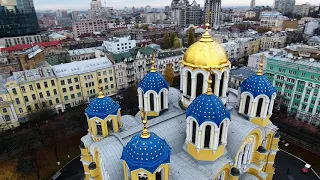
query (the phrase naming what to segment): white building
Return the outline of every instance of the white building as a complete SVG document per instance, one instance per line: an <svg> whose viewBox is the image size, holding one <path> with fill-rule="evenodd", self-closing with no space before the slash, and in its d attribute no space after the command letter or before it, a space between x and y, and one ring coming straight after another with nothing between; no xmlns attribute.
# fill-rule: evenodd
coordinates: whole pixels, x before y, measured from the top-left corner
<svg viewBox="0 0 320 180"><path fill-rule="evenodd" d="M117 38L117 37L110 38L102 43L105 49L109 52L116 53L126 52L135 47L136 47L136 40L132 40L130 36L128 36L126 37Z"/></svg>
<svg viewBox="0 0 320 180"><path fill-rule="evenodd" d="M265 71L268 63L268 57L277 56L279 56L285 53L283 50L279 49L270 48L272 49L268 49L268 51L263 52L250 55L248 59L248 63L247 67L251 68L252 69L259 69L259 65L261 60L262 53L266 58L264 60L263 67L263 71Z"/></svg>
<svg viewBox="0 0 320 180"><path fill-rule="evenodd" d="M283 23L283 20L288 20L288 18L280 13L275 11L265 11L260 13L260 26L265 27L281 27Z"/></svg>
<svg viewBox="0 0 320 180"><path fill-rule="evenodd" d="M166 14L164 13L158 12L160 13L156 12L153 12L149 13L145 13L141 14L141 18L145 19L145 22L148 23L156 23L158 21L162 21L166 19Z"/></svg>
<svg viewBox="0 0 320 180"><path fill-rule="evenodd" d="M302 17L307 16L308 16L311 5L307 3L306 4L298 5L295 6L294 10L294 14L298 14L302 16Z"/></svg>
<svg viewBox="0 0 320 180"><path fill-rule="evenodd" d="M318 36L312 36L308 41L308 45L311 46L320 46L320 35Z"/></svg>
<svg viewBox="0 0 320 180"><path fill-rule="evenodd" d="M225 50L228 58L231 62L235 60L236 60L240 59L240 55L239 57L240 52L240 48L239 43L234 42L230 41L232 42L222 43L221 45Z"/></svg>
<svg viewBox="0 0 320 180"><path fill-rule="evenodd" d="M78 61L87 60L91 59L98 58L98 56L96 56L96 52L98 51L102 51L103 49L103 47L94 47L90 48L87 48L71 50L68 51L71 61Z"/></svg>
<svg viewBox="0 0 320 180"><path fill-rule="evenodd" d="M211 12L210 15L209 20L207 20L207 16L205 17L205 21L210 23L211 24L213 28L217 29L220 25L220 21L221 7L221 0L205 0L205 5L204 3L205 8L205 12Z"/></svg>
<svg viewBox="0 0 320 180"><path fill-rule="evenodd" d="M267 32L261 37L260 48L260 49L265 50L267 50L271 48L283 48L285 45L287 36L285 32L274 33L270 31L268 32Z"/></svg>
<svg viewBox="0 0 320 180"><path fill-rule="evenodd" d="M254 11L248 11L245 13L245 17L250 19L251 18L255 18L256 16L256 12Z"/></svg>

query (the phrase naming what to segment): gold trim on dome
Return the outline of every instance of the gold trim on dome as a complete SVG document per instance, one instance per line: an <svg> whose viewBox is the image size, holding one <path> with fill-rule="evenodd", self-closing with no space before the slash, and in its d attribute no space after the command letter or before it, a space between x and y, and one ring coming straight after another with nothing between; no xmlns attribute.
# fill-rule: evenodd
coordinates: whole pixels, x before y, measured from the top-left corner
<svg viewBox="0 0 320 180"><path fill-rule="evenodd" d="M103 92L102 91L102 87L100 84L98 87L99 91L98 94L98 98L104 98L105 97Z"/></svg>
<svg viewBox="0 0 320 180"><path fill-rule="evenodd" d="M141 111L141 115L143 126L144 126L141 134L141 138L145 138L145 139L150 137L150 133L148 132L147 125L147 115L144 110Z"/></svg>
<svg viewBox="0 0 320 180"><path fill-rule="evenodd" d="M150 72L156 72L155 63L155 53L152 53L152 58L151 63L152 63Z"/></svg>
<svg viewBox="0 0 320 180"><path fill-rule="evenodd" d="M263 52L261 55L261 60L259 64L259 70L257 71L257 75L261 75L259 76L263 75L263 63L265 56Z"/></svg>
<svg viewBox="0 0 320 180"><path fill-rule="evenodd" d="M218 69L228 67L229 67L230 69L231 65L230 61L227 61L227 62L220 65L205 65L207 66L201 65L196 65L191 63L185 62L183 59L181 63L181 64L185 66L189 66L189 67L194 69L195 68L202 68L207 69L211 68L214 69Z"/></svg>

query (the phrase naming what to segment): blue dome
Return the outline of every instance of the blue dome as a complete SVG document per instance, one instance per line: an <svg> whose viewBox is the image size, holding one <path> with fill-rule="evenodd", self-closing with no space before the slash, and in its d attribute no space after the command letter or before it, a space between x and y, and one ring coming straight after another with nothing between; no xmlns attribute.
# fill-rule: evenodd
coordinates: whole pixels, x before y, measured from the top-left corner
<svg viewBox="0 0 320 180"><path fill-rule="evenodd" d="M203 94L199 96L188 106L188 107L186 111L186 117L191 116L196 119L199 125L199 126L204 122L209 121L214 122L218 127L225 118L229 118L230 120L230 113L225 107L223 103L220 99L220 98L215 95L211 95Z"/></svg>
<svg viewBox="0 0 320 180"><path fill-rule="evenodd" d="M251 93L254 97L254 98L262 94L264 94L268 96L271 100L272 94L276 92L276 90L270 82L265 76L261 75L252 75L244 81L242 83L240 86L241 93L247 91Z"/></svg>
<svg viewBox="0 0 320 180"><path fill-rule="evenodd" d="M118 110L120 109L120 105L109 97L107 96L106 96L102 98L95 98L88 106L85 110L85 112L88 116L89 118L96 117L101 118L99 119L104 119L109 115L117 115Z"/></svg>
<svg viewBox="0 0 320 180"><path fill-rule="evenodd" d="M123 149L121 159L126 162L131 171L133 171L137 169L142 168L152 173L162 164L169 163L170 161L170 153L171 149L165 140L160 138L154 133L150 132L150 138L142 138L140 134L134 136L127 144Z"/></svg>
<svg viewBox="0 0 320 180"><path fill-rule="evenodd" d="M161 92L159 91L164 88L169 89L169 86L167 82L164 77L160 73L156 72L149 72L149 74L148 72L140 83L139 81L138 87L142 89L145 93L146 92L149 90L153 90L157 92L157 93Z"/></svg>

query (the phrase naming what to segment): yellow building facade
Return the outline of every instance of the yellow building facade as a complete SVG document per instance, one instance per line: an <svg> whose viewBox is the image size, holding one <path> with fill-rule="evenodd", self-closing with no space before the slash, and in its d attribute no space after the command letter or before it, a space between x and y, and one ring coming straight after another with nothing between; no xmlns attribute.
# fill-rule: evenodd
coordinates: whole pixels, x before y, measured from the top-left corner
<svg viewBox="0 0 320 180"><path fill-rule="evenodd" d="M13 107L13 110L16 114L18 120L25 121L24 117L30 112L43 108L49 108L54 109L56 113L63 112L68 108L81 104L86 101L90 101L98 92L98 86L102 86L104 94L111 96L117 93L115 76L114 72L114 68L111 62L106 58L99 58L90 60L58 65L52 67L46 64L40 67L34 69L17 72L13 72L13 76L9 77L3 78L4 99L9 99ZM5 113L1 112L2 117L6 115ZM10 119L14 119L11 116Z"/></svg>

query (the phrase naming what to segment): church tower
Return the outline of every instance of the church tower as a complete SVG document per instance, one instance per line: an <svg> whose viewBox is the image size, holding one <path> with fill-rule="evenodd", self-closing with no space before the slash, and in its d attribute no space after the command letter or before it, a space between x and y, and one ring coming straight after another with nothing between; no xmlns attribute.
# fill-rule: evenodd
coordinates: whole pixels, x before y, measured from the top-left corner
<svg viewBox="0 0 320 180"><path fill-rule="evenodd" d="M120 105L109 97L104 95L102 91L102 87L100 85L99 87L99 92L98 97L93 100L88 106L85 110L85 113L87 117L88 127L89 127L89 131L94 141L97 141L109 135L109 133L116 132L120 131L119 130L122 126L120 107Z"/></svg>
<svg viewBox="0 0 320 180"><path fill-rule="evenodd" d="M138 134L132 137L132 138L126 145L123 149L122 153L121 160L123 160L124 180L149 180L147 179L156 180L169 180L170 160L170 154L171 150L167 142L152 132L149 133L147 126L147 118L146 114L142 110L141 116L144 127L141 134Z"/></svg>
<svg viewBox="0 0 320 180"><path fill-rule="evenodd" d="M227 143L227 139L228 127L230 123L230 113L225 107L223 103L220 98L213 94L211 86L212 82L210 74L208 82L207 92L197 97L188 107L186 111L186 119L187 123L186 134L186 151L195 159L201 161L214 161L220 157L224 154Z"/></svg>
<svg viewBox="0 0 320 180"><path fill-rule="evenodd" d="M155 58L153 53L152 62L152 66L150 72L147 73L142 80L138 85L138 91L139 109L145 111L148 117L149 116L159 116L160 113L164 110L168 109L168 101L169 85L168 83L163 76L163 75L156 71L155 64Z"/></svg>
<svg viewBox="0 0 320 180"><path fill-rule="evenodd" d="M213 82L211 86L213 93L217 96L222 100L223 104L225 104L227 100L227 95L226 94L228 86L229 77L231 64L227 57L225 50L218 43L214 42L209 33L209 22L206 25L206 32L202 36L200 40L189 47L185 53L181 65L180 90L182 93L182 104L186 107L197 97L206 92L209 76L211 76Z"/></svg>
<svg viewBox="0 0 320 180"><path fill-rule="evenodd" d="M273 107L276 96L276 90L271 83L263 74L263 69L262 71L263 66L264 54L262 54L261 60L259 65L260 67L256 74L243 81L239 88L240 99L238 100L239 106L239 113L243 114L243 115L247 116L250 121L260 126L264 127L268 125L270 117L272 114Z"/></svg>

